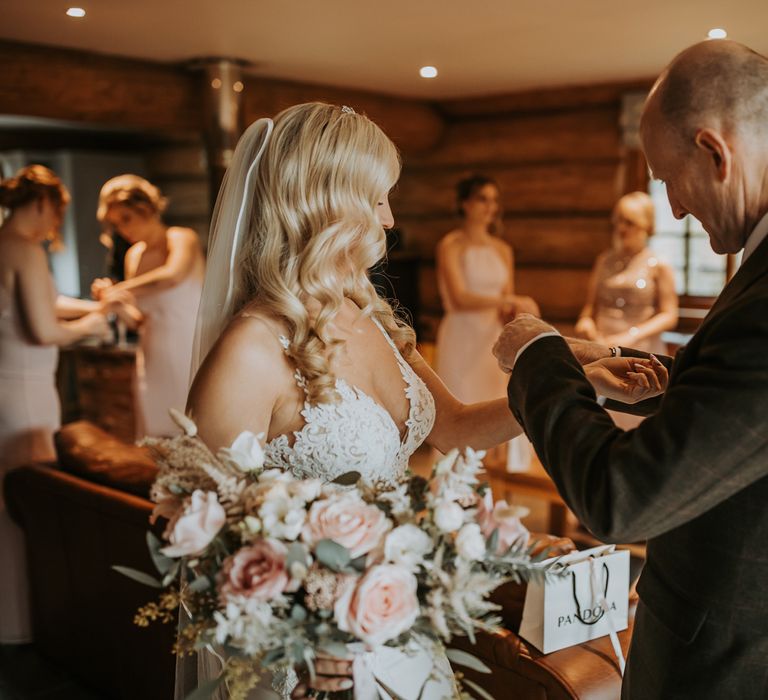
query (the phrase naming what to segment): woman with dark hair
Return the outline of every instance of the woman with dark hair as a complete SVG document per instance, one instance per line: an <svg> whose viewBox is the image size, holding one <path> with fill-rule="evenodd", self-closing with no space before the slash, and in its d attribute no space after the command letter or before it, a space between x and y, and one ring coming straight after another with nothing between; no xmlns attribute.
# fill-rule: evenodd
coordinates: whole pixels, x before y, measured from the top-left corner
<svg viewBox="0 0 768 700"><path fill-rule="evenodd" d="M490 177L474 175L458 182L456 190L458 209L462 219L461 225L446 235L438 244L436 258L438 282L444 313L437 335L436 368L438 374L451 392L462 402L472 403L505 396L508 377L500 370L491 350L505 322L521 312L539 314L538 306L531 297L514 295L514 259L511 247L495 235L500 223L499 187ZM524 439L511 442L506 458L503 445L490 456L494 461L505 460L510 469L526 468L530 460L529 444Z"/></svg>
<svg viewBox="0 0 768 700"><path fill-rule="evenodd" d="M70 196L57 176L44 166L33 165L22 169L15 176L0 182L0 203L4 216L0 231L0 397L0 483L5 472L21 464L54 458L52 437L60 422L60 410L54 375L57 363L57 347L70 344L87 336L112 337L101 304L57 296L43 244L47 240L55 247L59 242L59 228ZM11 644L32 641L22 533L8 516L0 489L0 643Z"/></svg>
<svg viewBox="0 0 768 700"><path fill-rule="evenodd" d="M192 229L168 226L161 220L167 202L157 187L137 175L127 174L113 178L104 184L100 193L97 217L108 230L129 243L124 259L124 280L116 283L106 278L95 281L91 289L95 299L124 302L123 309L132 313L120 316L131 327L138 326L139 340L135 382L137 437L171 435L177 430L167 411L185 406L189 380L195 322L201 292L205 263L198 236Z"/></svg>

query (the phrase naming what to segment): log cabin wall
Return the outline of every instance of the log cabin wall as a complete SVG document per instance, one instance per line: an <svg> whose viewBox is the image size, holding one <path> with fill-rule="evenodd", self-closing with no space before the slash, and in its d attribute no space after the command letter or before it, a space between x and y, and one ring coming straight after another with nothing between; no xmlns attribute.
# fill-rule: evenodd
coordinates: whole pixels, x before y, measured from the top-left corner
<svg viewBox="0 0 768 700"><path fill-rule="evenodd" d="M434 249L441 236L458 225L453 185L464 176L479 172L495 178L500 186L504 216L503 237L514 247L516 263L516 291L536 298L546 319L566 329L573 324L584 301L590 269L597 254L610 244L610 211L618 196L636 187L637 157L622 147L619 123L622 93L649 85L634 83L536 91L483 99L447 101L436 104L446 124L441 142L426 154L407 157L393 207L407 247L418 250L423 260L420 283L422 308L421 337L430 341L441 313L434 271Z"/></svg>
<svg viewBox="0 0 768 700"><path fill-rule="evenodd" d="M534 91L480 99L426 102L328 86L302 84L251 76L245 79L245 123L293 104L315 99L347 104L373 118L394 140L403 153L403 175L392 203L405 248L423 258L419 275L421 313L417 322L423 340L431 340L441 313L434 273L434 250L438 239L457 224L453 189L457 179L474 172L490 174L500 183L505 214L503 235L516 251L516 291L534 296L546 318L566 328L575 320L584 298L590 267L597 253L610 243L609 211L619 195L633 188L643 164L620 144L619 112L623 93L648 87L649 82ZM170 195L172 223L190 225L206 237L206 211L213 199L205 186L201 76L185 67L0 40L0 61L5 70L0 86L0 114L40 116L80 123L140 130L167 136L169 143L147 154L149 172Z"/></svg>

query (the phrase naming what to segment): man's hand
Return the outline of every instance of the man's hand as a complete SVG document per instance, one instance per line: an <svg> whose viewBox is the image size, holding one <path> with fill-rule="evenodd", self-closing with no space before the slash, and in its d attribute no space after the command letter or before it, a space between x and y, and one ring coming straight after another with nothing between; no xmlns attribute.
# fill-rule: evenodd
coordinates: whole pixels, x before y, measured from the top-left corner
<svg viewBox="0 0 768 700"><path fill-rule="evenodd" d="M668 383L668 373L666 367L652 355L650 359L628 358L607 358L585 365L584 370L590 382L598 394L624 403L631 404L656 396L664 392Z"/></svg>
<svg viewBox="0 0 768 700"><path fill-rule="evenodd" d="M515 360L520 349L540 334L550 332L556 332L553 327L530 314L519 314L514 320L505 326L493 349L493 353L497 359L502 370L507 373L511 373Z"/></svg>
<svg viewBox="0 0 768 700"><path fill-rule="evenodd" d="M565 339L579 363L583 365L605 358L609 358L611 355L609 347L598 342L594 342L578 338L566 337Z"/></svg>

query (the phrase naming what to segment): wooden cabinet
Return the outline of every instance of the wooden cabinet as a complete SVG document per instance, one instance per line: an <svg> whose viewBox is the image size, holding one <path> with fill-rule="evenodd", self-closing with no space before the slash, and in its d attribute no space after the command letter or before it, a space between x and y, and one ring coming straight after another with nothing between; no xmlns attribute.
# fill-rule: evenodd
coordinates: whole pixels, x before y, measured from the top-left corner
<svg viewBox="0 0 768 700"><path fill-rule="evenodd" d="M78 418L88 420L126 442L134 442L136 431L136 422L134 404L134 389L135 349L131 347L109 347L79 346L62 351L59 372L59 385L62 396L63 420L67 422Z"/></svg>

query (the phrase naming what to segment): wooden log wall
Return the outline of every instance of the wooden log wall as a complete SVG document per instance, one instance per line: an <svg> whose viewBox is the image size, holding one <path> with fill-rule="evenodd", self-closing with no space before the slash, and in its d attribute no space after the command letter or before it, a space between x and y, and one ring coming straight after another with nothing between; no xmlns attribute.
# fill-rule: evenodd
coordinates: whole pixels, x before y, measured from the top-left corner
<svg viewBox="0 0 768 700"><path fill-rule="evenodd" d="M434 249L441 236L459 224L453 187L459 179L473 173L487 174L499 182L504 213L503 236L515 249L517 291L536 298L545 318L567 329L574 322L584 301L590 269L597 254L610 244L610 211L617 198L626 190L626 154L621 144L619 123L621 94L637 84L538 91L485 99L444 102L437 105L447 124L439 145L427 153L406 158L403 174L392 204L406 245L419 251L424 261L421 274L422 337L430 340L441 313L434 268Z"/></svg>
<svg viewBox="0 0 768 700"><path fill-rule="evenodd" d="M392 204L406 247L423 257L419 282L423 318L419 319L423 338L429 340L441 311L435 281L433 258L436 241L459 222L455 216L454 185L459 178L478 171L495 177L500 184L505 214L503 235L515 248L517 291L536 297L546 318L564 326L574 321L583 302L590 267L597 253L610 243L609 213L613 204L639 170L637 158L622 149L619 132L620 97L626 91L648 87L648 82L525 92L489 98L432 103L319 85L309 85L249 76L245 81L244 107L246 122L278 111L291 104L316 99L346 104L372 117L395 141L403 153L404 170ZM0 61L5 68L0 87L0 114L36 116L171 135L169 148L147 155L151 173L161 181L176 204L171 214L178 222L192 225L204 235L206 227L203 202L213 201L203 185L204 169L201 153L203 122L201 77L185 67L12 42L0 41Z"/></svg>

